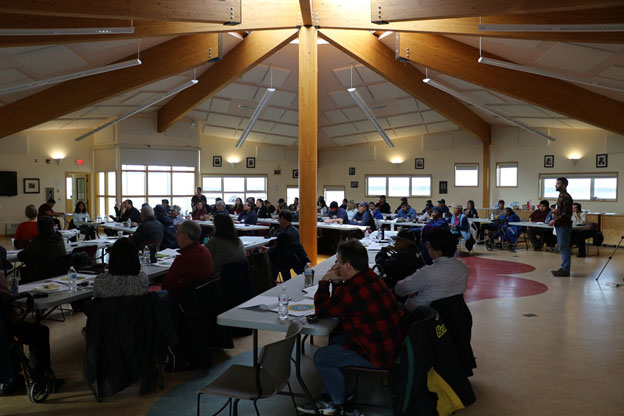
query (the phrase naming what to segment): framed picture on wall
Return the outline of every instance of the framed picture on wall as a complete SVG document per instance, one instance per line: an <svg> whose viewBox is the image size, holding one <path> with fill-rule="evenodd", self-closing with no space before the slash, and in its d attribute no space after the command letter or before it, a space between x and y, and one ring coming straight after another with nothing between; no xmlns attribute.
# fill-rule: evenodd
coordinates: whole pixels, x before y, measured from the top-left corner
<svg viewBox="0 0 624 416"><path fill-rule="evenodd" d="M350 187L353 188L358 188L359 184L358 181L351 181L350 183Z"/></svg>
<svg viewBox="0 0 624 416"><path fill-rule="evenodd" d="M424 158L415 158L415 169L424 169Z"/></svg>
<svg viewBox="0 0 624 416"><path fill-rule="evenodd" d="M28 194L36 194L40 193L40 180L37 178L24 178L23 181L24 190L23 193Z"/></svg>
<svg viewBox="0 0 624 416"><path fill-rule="evenodd" d="M554 166L554 155L545 155L544 158L544 168L553 168Z"/></svg>
<svg viewBox="0 0 624 416"><path fill-rule="evenodd" d="M355 167L349 167L348 171L350 176L351 176L355 175Z"/></svg>
<svg viewBox="0 0 624 416"><path fill-rule="evenodd" d="M222 167L222 156L213 156L213 167Z"/></svg>
<svg viewBox="0 0 624 416"><path fill-rule="evenodd" d="M280 175L281 173L281 169L274 169L274 175Z"/></svg>
<svg viewBox="0 0 624 416"><path fill-rule="evenodd" d="M448 182L446 181L439 181L439 194L447 194L448 192Z"/></svg>
<svg viewBox="0 0 624 416"><path fill-rule="evenodd" d="M249 168L255 168L256 162L256 161L255 157L247 157L246 160L246 167Z"/></svg>
<svg viewBox="0 0 624 416"><path fill-rule="evenodd" d="M606 154L597 154L596 157L596 168L604 168L608 167L608 155Z"/></svg>
<svg viewBox="0 0 624 416"><path fill-rule="evenodd" d="M292 175L293 179L298 179L299 177L299 171L298 169L294 169L292 172Z"/></svg>

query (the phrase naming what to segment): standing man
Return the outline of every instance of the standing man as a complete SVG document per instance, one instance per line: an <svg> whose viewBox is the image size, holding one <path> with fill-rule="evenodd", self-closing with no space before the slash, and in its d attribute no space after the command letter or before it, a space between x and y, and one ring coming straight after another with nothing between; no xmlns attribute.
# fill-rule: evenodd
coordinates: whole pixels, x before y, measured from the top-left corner
<svg viewBox="0 0 624 416"><path fill-rule="evenodd" d="M193 196L191 200L191 206L193 209L198 202L203 202L204 207L208 206L206 197L202 193L202 188L197 186L196 191L196 195Z"/></svg>
<svg viewBox="0 0 624 416"><path fill-rule="evenodd" d="M557 270L552 271L552 276L563 277L570 277L571 255L570 239L572 230L572 211L573 199L567 191L568 180L564 177L559 177L556 182L556 189L560 194L556 205L557 207L553 219L550 220L549 225L554 225L556 233L558 247L561 254L562 262L561 267Z"/></svg>
<svg viewBox="0 0 624 416"><path fill-rule="evenodd" d="M279 215L279 223L282 231L278 234L276 244L270 248L268 253L270 260L273 278L276 280L281 271L283 281L290 280L290 270L291 268L298 274L302 273L306 264L310 261L306 252L300 241L300 237L298 229L292 225L292 214L288 211L281 211Z"/></svg>

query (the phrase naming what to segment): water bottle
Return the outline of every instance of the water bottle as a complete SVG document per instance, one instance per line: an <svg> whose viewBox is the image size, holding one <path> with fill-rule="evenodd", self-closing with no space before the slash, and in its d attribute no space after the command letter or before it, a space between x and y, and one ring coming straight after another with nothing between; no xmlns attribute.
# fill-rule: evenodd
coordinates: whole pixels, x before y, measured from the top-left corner
<svg viewBox="0 0 624 416"><path fill-rule="evenodd" d="M368 230L369 229L366 229L364 237L364 239L368 239L366 240L370 239L370 234Z"/></svg>
<svg viewBox="0 0 624 416"><path fill-rule="evenodd" d="M311 266L310 262L308 262L305 267L304 272L304 288L310 287L313 286L314 282L314 271Z"/></svg>
<svg viewBox="0 0 624 416"><path fill-rule="evenodd" d="M287 290L285 284L280 284L280 293L278 301L278 316L280 320L284 320L288 319L288 312L289 298Z"/></svg>
<svg viewBox="0 0 624 416"><path fill-rule="evenodd" d="M131 219L128 219L127 222L127 228L131 228L132 227L132 223Z"/></svg>
<svg viewBox="0 0 624 416"><path fill-rule="evenodd" d="M76 292L77 290L77 278L78 278L76 269L72 266L69 268L68 275L68 280L70 291L71 292Z"/></svg>
<svg viewBox="0 0 624 416"><path fill-rule="evenodd" d="M143 250L143 263L147 265L151 264L150 257L150 251L148 246L146 245Z"/></svg>

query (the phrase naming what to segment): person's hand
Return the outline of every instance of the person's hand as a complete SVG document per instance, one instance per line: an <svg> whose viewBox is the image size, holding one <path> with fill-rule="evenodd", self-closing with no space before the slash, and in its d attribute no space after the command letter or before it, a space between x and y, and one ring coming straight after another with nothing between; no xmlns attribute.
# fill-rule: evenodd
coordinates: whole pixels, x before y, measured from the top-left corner
<svg viewBox="0 0 624 416"><path fill-rule="evenodd" d="M344 280L341 276L337 274L337 270L336 269L335 271L333 266L322 278L321 280L330 281L339 281Z"/></svg>
<svg viewBox="0 0 624 416"><path fill-rule="evenodd" d="M552 221L551 219L548 223L548 225L552 225L550 226L554 225L555 221L554 218Z"/></svg>
<svg viewBox="0 0 624 416"><path fill-rule="evenodd" d="M131 222L131 226L134 227L135 227L139 224L135 222Z"/></svg>

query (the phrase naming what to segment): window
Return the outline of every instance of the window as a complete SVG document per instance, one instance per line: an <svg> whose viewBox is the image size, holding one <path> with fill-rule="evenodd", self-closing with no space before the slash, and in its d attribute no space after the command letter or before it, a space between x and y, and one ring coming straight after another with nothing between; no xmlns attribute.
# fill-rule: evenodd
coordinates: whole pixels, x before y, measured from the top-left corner
<svg viewBox="0 0 624 416"><path fill-rule="evenodd" d="M116 196L116 172L113 171L109 172L97 172L97 187L96 198L97 202L96 215L99 216L106 217L110 215L115 215L114 207L117 199Z"/></svg>
<svg viewBox="0 0 624 416"><path fill-rule="evenodd" d="M517 187L517 181L518 167L516 162L510 162L508 163L497 163L496 168L496 187Z"/></svg>
<svg viewBox="0 0 624 416"><path fill-rule="evenodd" d="M431 176L402 176L397 175L393 176L366 176L366 193L367 197L373 197L382 195L386 195L390 197L407 197L411 196L426 197L431 196Z"/></svg>
<svg viewBox="0 0 624 416"><path fill-rule="evenodd" d="M299 197L299 188L295 186L287 186L287 196L286 201L287 205L290 205L294 203L294 199Z"/></svg>
<svg viewBox="0 0 624 416"><path fill-rule="evenodd" d="M332 200L333 201L337 202L339 206L341 205L343 200L345 197L345 190L344 186L324 186L324 197L327 205L331 204Z"/></svg>
<svg viewBox="0 0 624 416"><path fill-rule="evenodd" d="M478 178L479 172L479 168L478 164L455 164L455 187L477 187L479 184Z"/></svg>
<svg viewBox="0 0 624 416"><path fill-rule="evenodd" d="M244 202L249 197L267 199L267 176L202 176L202 188L209 204L214 204L217 197L223 199L226 204L233 205L238 197Z"/></svg>
<svg viewBox="0 0 624 416"><path fill-rule="evenodd" d="M190 201L195 191L195 168L182 166L146 165L122 165L122 199L131 199L134 206L138 208L144 203L154 206L161 203L161 199L168 199L171 205L179 205L183 212L191 210Z"/></svg>
<svg viewBox="0 0 624 416"><path fill-rule="evenodd" d="M617 201L617 174L613 173L611 174L581 174L567 175L568 183L567 190L575 201L590 200ZM559 194L556 190L556 175L540 175L540 194L543 199L557 199Z"/></svg>

